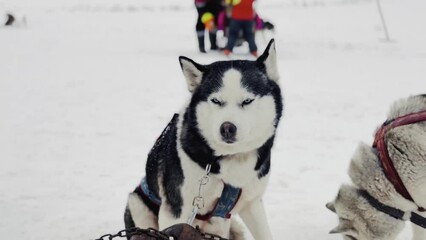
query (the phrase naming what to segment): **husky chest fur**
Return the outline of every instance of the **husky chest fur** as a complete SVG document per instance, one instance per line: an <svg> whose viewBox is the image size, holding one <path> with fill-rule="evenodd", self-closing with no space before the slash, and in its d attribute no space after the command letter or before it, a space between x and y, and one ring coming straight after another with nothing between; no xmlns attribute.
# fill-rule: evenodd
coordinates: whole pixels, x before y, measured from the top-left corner
<svg viewBox="0 0 426 240"><path fill-rule="evenodd" d="M186 79L188 88L192 95L188 104L171 121L149 154L146 167L146 174L142 186L138 186L129 196L125 217L126 228L134 226L145 228L150 227L162 229L178 223L186 222L191 213L193 200L199 193L199 178L205 174L206 165L211 165L209 182L203 187L202 195L204 203L193 225L199 225L203 231L219 235L226 238L232 236L236 239L241 239L241 229L228 217L238 213L256 239L272 239L261 198L265 190L269 175L271 151L277 126L281 117L283 106L278 80L279 76L277 71L274 40L268 44L264 53L255 61L221 61L206 65L201 65L186 57L179 58L183 73ZM236 192L233 196L232 206L227 207L228 213L221 217L212 213L217 207L219 199L223 199L224 192L229 193L230 190Z"/></svg>

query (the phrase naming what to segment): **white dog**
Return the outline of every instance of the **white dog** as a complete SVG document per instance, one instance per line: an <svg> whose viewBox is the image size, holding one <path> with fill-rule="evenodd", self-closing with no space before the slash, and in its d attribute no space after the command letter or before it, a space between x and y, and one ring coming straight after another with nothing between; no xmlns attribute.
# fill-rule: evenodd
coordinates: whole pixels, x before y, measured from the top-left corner
<svg viewBox="0 0 426 240"><path fill-rule="evenodd" d="M241 232L231 220L231 216L238 214L247 226L256 240L268 240L272 239L262 201L262 196L266 188L269 176L271 151L277 126L281 117L283 106L281 92L278 83L279 76L277 71L275 45L272 39L263 54L255 61L221 61L206 65L201 65L186 57L180 57L180 62L191 96L189 103L171 121L155 144L148 156L145 177L142 182L129 196L125 216L126 229L132 227L163 229L176 224L188 222L195 204L201 207L192 226L198 225L202 231L218 235L225 238L241 239ZM199 180L205 173L209 170L208 183L200 186Z"/></svg>

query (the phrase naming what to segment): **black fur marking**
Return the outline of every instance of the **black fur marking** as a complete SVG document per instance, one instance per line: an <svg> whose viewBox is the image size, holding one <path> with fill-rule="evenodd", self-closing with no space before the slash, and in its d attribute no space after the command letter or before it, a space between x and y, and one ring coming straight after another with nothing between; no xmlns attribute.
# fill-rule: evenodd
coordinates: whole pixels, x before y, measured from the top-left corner
<svg viewBox="0 0 426 240"><path fill-rule="evenodd" d="M422 94L419 96L424 97L426 98L426 94Z"/></svg>
<svg viewBox="0 0 426 240"><path fill-rule="evenodd" d="M275 41L274 39L271 39L266 48L264 52L256 61L257 64L261 67L265 68L264 63L264 61L268 58L270 49L272 45Z"/></svg>
<svg viewBox="0 0 426 240"><path fill-rule="evenodd" d="M358 240L356 238L350 235L346 235L345 233L345 237L351 240Z"/></svg>
<svg viewBox="0 0 426 240"><path fill-rule="evenodd" d="M197 63L191 59L183 56L180 56L179 58L179 62L182 69L183 69L183 67L182 60L186 60L187 61L194 65L199 71L204 72L206 70L205 66L201 65Z"/></svg>
<svg viewBox="0 0 426 240"><path fill-rule="evenodd" d="M255 166L255 171L259 172L258 173L258 178L260 179L268 174L270 169L271 149L273 145L274 137L271 137L263 146L258 149L258 157L257 162Z"/></svg>
<svg viewBox="0 0 426 240"><path fill-rule="evenodd" d="M402 155L406 155L404 151L395 144L391 143L389 144L392 145L396 151L397 151Z"/></svg>
<svg viewBox="0 0 426 240"><path fill-rule="evenodd" d="M275 85L272 90L272 95L274 98L275 105L276 109L276 112L275 127L277 127L280 120L282 116L282 114L284 107L284 101L282 97L280 88L275 82L271 83L271 84Z"/></svg>
<svg viewBox="0 0 426 240"><path fill-rule="evenodd" d="M217 163L221 160L221 156L214 156L213 151L208 145L205 139L200 134L195 121L195 109L191 110L188 108L184 116L182 130L181 139L182 147L188 156L193 160L202 168L206 168L207 164L212 164L211 171L209 172L216 174L220 173L220 165Z"/></svg>
<svg viewBox="0 0 426 240"><path fill-rule="evenodd" d="M263 29L272 30L276 29L275 28L274 24L268 21L265 21L263 24Z"/></svg>
<svg viewBox="0 0 426 240"><path fill-rule="evenodd" d="M176 141L177 143L177 124L178 116L176 113L172 120L166 128L149 153L146 168L146 177L148 185L151 191L158 197L159 185L162 184L165 194L166 199L161 199L164 204L165 200L170 206L173 214L177 219L181 214L183 202L179 187L182 185L184 179L183 172L178 155ZM163 181L160 184L157 180L161 177Z"/></svg>
<svg viewBox="0 0 426 240"><path fill-rule="evenodd" d="M213 93L219 90L223 85L222 80L223 76L223 72L229 69L231 67L225 67L223 62L218 62L212 64L207 67L204 67L201 83L196 90L192 96L190 106L194 106L201 101L206 101L208 96Z"/></svg>
<svg viewBox="0 0 426 240"><path fill-rule="evenodd" d="M137 186L134 191L134 193L136 193L142 201L150 210L152 212L157 216L158 216L159 210L159 206L157 205L148 198L143 192L140 186Z"/></svg>
<svg viewBox="0 0 426 240"><path fill-rule="evenodd" d="M130 229L135 227L135 224L133 220L129 209L127 205L124 213L124 217L125 229ZM130 240L130 236L127 236L127 239Z"/></svg>
<svg viewBox="0 0 426 240"><path fill-rule="evenodd" d="M241 83L242 87L246 88L248 91L256 95L263 96L270 94L272 90L272 86L268 83L268 79L264 73L259 71L260 70L251 70L253 69L246 70L242 69L241 71L242 75Z"/></svg>

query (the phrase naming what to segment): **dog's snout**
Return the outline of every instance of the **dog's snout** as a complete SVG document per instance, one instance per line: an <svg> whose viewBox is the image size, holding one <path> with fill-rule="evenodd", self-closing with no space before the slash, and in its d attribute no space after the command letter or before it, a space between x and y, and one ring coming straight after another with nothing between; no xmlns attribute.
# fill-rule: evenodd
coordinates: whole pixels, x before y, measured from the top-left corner
<svg viewBox="0 0 426 240"><path fill-rule="evenodd" d="M220 132L222 137L224 141L228 143L232 143L235 142L235 137L237 132L237 128L233 123L229 122L225 122L221 125L220 130Z"/></svg>

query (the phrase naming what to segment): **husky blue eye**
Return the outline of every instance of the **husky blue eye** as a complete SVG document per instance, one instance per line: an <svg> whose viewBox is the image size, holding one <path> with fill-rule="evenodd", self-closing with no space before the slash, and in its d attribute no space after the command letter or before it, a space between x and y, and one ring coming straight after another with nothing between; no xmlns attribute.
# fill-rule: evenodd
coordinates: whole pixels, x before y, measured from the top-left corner
<svg viewBox="0 0 426 240"><path fill-rule="evenodd" d="M211 101L213 103L220 106L224 104L216 98L212 98Z"/></svg>
<svg viewBox="0 0 426 240"><path fill-rule="evenodd" d="M251 104L254 100L255 99L245 99L242 103L241 105L243 106Z"/></svg>

